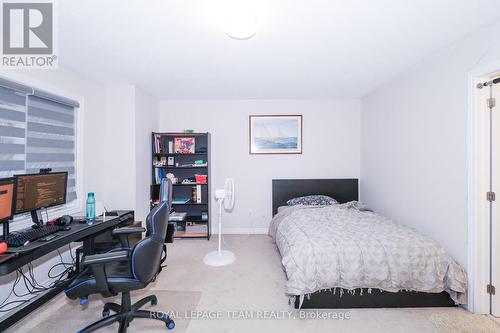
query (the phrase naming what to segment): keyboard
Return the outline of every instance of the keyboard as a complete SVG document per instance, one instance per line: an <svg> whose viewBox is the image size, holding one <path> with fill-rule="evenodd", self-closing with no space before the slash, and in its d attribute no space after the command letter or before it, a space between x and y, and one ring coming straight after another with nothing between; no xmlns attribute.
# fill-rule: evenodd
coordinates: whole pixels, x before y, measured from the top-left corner
<svg viewBox="0 0 500 333"><path fill-rule="evenodd" d="M16 247L23 246L27 242L31 242L52 234L59 231L64 229L64 227L56 225L45 225L39 228L28 229L20 231L9 233L6 241L9 248L10 247Z"/></svg>

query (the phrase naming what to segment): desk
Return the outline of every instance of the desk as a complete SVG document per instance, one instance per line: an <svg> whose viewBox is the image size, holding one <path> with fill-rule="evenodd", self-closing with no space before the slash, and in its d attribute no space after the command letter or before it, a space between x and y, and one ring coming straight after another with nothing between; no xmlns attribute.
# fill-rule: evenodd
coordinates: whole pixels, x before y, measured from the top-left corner
<svg viewBox="0 0 500 333"><path fill-rule="evenodd" d="M117 211L118 216L107 216L105 222L96 222L92 225L88 225L84 223L71 223L71 230L57 232L58 236L50 241L44 242L34 242L22 247L12 249L17 253L18 256L0 264L0 276L9 274L29 263L73 242L83 242L83 255L93 254L94 238L104 232L117 226L122 226L134 221L134 211ZM62 291L71 282L70 280L65 283L42 294L41 294L31 301L1 317L0 326L0 331L3 331L40 306Z"/></svg>

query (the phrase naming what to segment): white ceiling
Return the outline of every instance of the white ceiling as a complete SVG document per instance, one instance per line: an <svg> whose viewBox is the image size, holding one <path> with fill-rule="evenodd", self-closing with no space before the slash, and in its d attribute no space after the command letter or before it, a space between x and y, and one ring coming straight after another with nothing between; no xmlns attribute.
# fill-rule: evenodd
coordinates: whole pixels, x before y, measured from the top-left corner
<svg viewBox="0 0 500 333"><path fill-rule="evenodd" d="M256 35L248 40L233 40L226 36L222 27L225 0L96 0L68 1L59 1L59 56L61 66L70 68L105 83L134 84L161 99L307 99L358 98L439 49L471 33L500 19L500 0L248 0L246 5L256 14L259 27Z"/></svg>

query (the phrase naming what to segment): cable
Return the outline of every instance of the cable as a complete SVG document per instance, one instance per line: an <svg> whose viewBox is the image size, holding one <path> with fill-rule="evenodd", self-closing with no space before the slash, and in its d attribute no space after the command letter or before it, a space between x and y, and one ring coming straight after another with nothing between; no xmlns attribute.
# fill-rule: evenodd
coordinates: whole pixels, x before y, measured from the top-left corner
<svg viewBox="0 0 500 333"><path fill-rule="evenodd" d="M16 270L16 278L9 294L2 302L1 304L0 302L0 309L10 297L13 293L14 291L14 287L18 281L19 277L19 275Z"/></svg>
<svg viewBox="0 0 500 333"><path fill-rule="evenodd" d="M29 293L22 295L18 295L15 290L15 288L20 281L21 278L19 273L19 269L17 270L16 271L16 277L10 292L9 294L0 305L0 312L8 312L30 301L38 296L38 292L32 292L27 288ZM35 294L36 295L28 299L19 300L15 300L8 302L7 301L12 295L13 294L17 297L25 297L31 294ZM7 307L11 305L14 304L18 304L10 308L4 309Z"/></svg>
<svg viewBox="0 0 500 333"><path fill-rule="evenodd" d="M72 252L71 243L68 243L69 251L72 261L72 264L75 265L75 258Z"/></svg>
<svg viewBox="0 0 500 333"><path fill-rule="evenodd" d="M8 312L17 308L31 301L41 293L58 286L62 283L75 271L74 266L74 257L72 253L71 245L69 244L70 255L72 259L72 263L65 262L59 250L58 251L60 262L53 265L49 270L47 274L50 279L55 279L47 287L40 284L36 279L32 262L26 265L28 270L27 274L24 272L22 267L16 270L16 276L10 291L6 298L0 303L0 313L4 312ZM16 287L22 281L27 292L23 294L16 292ZM65 267L62 271L53 275L52 272L55 268L60 266ZM19 298L26 297L30 295L34 296L26 299L18 299L7 302L12 296L13 295Z"/></svg>

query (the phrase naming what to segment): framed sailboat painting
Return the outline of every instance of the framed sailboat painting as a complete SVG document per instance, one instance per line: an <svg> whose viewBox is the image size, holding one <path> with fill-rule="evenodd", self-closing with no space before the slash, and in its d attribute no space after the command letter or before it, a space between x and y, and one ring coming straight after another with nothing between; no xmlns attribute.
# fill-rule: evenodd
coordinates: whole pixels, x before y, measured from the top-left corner
<svg viewBox="0 0 500 333"><path fill-rule="evenodd" d="M250 154L302 154L302 115L249 115L249 128Z"/></svg>

